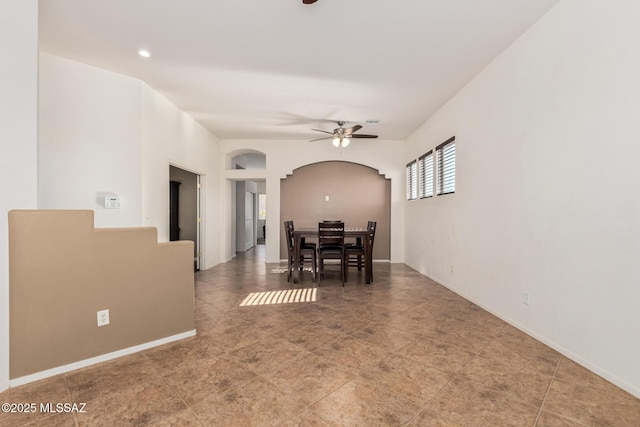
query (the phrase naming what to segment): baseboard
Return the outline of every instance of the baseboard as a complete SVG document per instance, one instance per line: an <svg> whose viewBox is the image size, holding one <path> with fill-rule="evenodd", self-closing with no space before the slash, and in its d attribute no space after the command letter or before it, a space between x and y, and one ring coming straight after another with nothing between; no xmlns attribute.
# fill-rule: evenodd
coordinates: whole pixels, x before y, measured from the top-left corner
<svg viewBox="0 0 640 427"><path fill-rule="evenodd" d="M193 330L167 337L157 340L116 351L65 365L13 379L9 380L9 387L15 387L78 369L142 351L151 348L190 337L197 335L194 328Z"/></svg>
<svg viewBox="0 0 640 427"><path fill-rule="evenodd" d="M421 274L481 308L548 346L564 356L631 394L640 399L640 389L615 375L597 366L555 342L520 324L512 319L497 312L454 288L438 278L424 273L407 264L409 267L413 268Z"/></svg>

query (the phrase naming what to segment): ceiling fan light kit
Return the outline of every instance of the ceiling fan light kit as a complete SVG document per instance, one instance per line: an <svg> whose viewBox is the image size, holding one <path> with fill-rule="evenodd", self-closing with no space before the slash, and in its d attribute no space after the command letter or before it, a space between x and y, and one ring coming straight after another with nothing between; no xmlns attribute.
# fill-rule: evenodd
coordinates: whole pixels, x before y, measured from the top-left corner
<svg viewBox="0 0 640 427"><path fill-rule="evenodd" d="M335 138L334 138L332 142L335 147L342 147L344 148L348 146L350 142L350 140L348 137L344 137L341 139L337 137Z"/></svg>
<svg viewBox="0 0 640 427"><path fill-rule="evenodd" d="M356 132L363 127L360 125L355 125L349 128L345 128L343 127L346 122L342 121L337 121L338 127L331 132L319 129L312 129L312 130L331 135L321 138L316 139L309 141L312 142L327 139L332 139L332 142L335 147L346 147L349 145L351 138L377 138L377 135L356 134Z"/></svg>

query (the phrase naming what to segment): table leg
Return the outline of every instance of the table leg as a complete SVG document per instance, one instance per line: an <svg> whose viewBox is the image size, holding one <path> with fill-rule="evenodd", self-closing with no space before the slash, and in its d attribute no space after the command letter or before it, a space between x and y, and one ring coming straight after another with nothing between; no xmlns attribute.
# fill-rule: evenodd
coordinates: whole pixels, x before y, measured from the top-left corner
<svg viewBox="0 0 640 427"><path fill-rule="evenodd" d="M364 240L365 256L365 283L370 285L372 276L372 249L370 243L370 239L368 235Z"/></svg>
<svg viewBox="0 0 640 427"><path fill-rule="evenodd" d="M294 233L294 249L293 272L293 283L298 283L300 264L300 254L301 236Z"/></svg>

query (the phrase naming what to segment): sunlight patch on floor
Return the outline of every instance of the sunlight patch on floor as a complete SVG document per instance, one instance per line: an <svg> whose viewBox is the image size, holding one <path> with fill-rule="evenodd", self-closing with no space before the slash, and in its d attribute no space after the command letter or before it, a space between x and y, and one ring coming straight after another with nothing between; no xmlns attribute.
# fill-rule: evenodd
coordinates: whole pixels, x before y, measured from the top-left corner
<svg viewBox="0 0 640 427"><path fill-rule="evenodd" d="M316 302L317 288L305 288L303 289L294 289L263 292L257 292L249 294L239 306L247 306L266 305L291 303L308 302Z"/></svg>
<svg viewBox="0 0 640 427"><path fill-rule="evenodd" d="M288 272L288 268L286 267L278 267L280 268L275 268L271 270L271 273L286 273ZM313 271L312 268L308 267L304 267L302 271L306 271L311 272Z"/></svg>

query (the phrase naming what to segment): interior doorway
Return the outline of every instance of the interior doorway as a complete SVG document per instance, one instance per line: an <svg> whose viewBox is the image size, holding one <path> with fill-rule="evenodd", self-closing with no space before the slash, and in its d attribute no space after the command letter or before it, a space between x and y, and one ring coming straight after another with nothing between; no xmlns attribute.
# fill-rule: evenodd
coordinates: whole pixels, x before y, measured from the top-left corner
<svg viewBox="0 0 640 427"><path fill-rule="evenodd" d="M170 166L170 179L169 222L170 228L169 233L171 241L178 240L190 240L194 242L194 270L199 271L201 264L201 229L202 225L201 206L201 179L200 175L174 166Z"/></svg>
<svg viewBox="0 0 640 427"><path fill-rule="evenodd" d="M258 232L257 245L266 245L266 187L265 182L258 182Z"/></svg>
<svg viewBox="0 0 640 427"><path fill-rule="evenodd" d="M243 253L259 245L265 249L266 243L266 182L264 177L266 173L266 154L253 150L239 150L227 155L227 169L245 171L239 177L235 177L229 180L230 197L229 202L230 209L229 214L230 238L229 242L230 256L234 256L238 253Z"/></svg>
<svg viewBox="0 0 640 427"><path fill-rule="evenodd" d="M236 189L236 252L244 252L254 247L257 243L257 200L256 196L257 192L257 187L255 181L236 181L235 185Z"/></svg>

